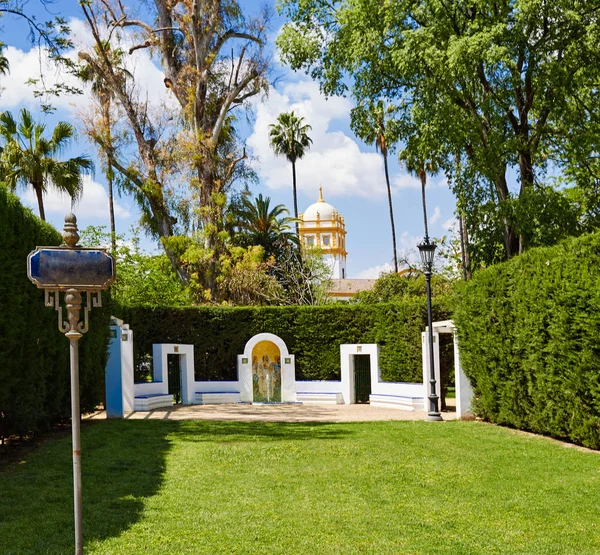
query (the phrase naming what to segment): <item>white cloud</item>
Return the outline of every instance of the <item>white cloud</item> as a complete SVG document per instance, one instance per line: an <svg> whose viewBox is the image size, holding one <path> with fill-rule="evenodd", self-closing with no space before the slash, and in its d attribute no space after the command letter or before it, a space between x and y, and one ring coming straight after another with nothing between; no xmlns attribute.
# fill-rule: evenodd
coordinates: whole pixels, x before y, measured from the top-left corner
<svg viewBox="0 0 600 555"><path fill-rule="evenodd" d="M398 257L407 261L412 266L419 267L421 263L417 245L423 241L423 237L421 236L411 235L408 231L404 231L400 236L397 242Z"/></svg>
<svg viewBox="0 0 600 555"><path fill-rule="evenodd" d="M396 175L393 180L393 186L399 189L421 189L421 183L419 179L412 175L406 172L404 172Z"/></svg>
<svg viewBox="0 0 600 555"><path fill-rule="evenodd" d="M0 104L3 110L25 107L35 109L39 106L40 100L34 96L34 90L39 87L25 83L30 79L39 79L41 72L44 76L45 86L49 88L53 86L61 80L71 86L80 87L79 82L74 76L58 71L55 65L48 58L47 50L36 47L26 52L11 46L7 46L4 53L10 64L10 73L0 79L0 85L4 88L0 97ZM80 95L63 95L51 98L53 105L58 108L69 109L82 105L87 101ZM75 54L71 53L70 57L74 60Z"/></svg>
<svg viewBox="0 0 600 555"><path fill-rule="evenodd" d="M395 269L391 263L385 263L385 264L374 266L360 272L357 277L359 279L375 279L379 278L381 274L391 272Z"/></svg>
<svg viewBox="0 0 600 555"><path fill-rule="evenodd" d="M256 171L269 188L274 189L291 187L291 170L289 162L284 158L275 156L269 144L269 125L276 122L279 113L293 111L297 115L303 117L312 128L310 135L313 142L309 151L296 165L298 190L313 198L317 195L319 186L323 186L325 197L344 195L367 196L384 195L386 190L381 156L375 152L366 153L361 151L356 141L340 131L330 131L330 122L348 118L352 105L348 99L337 97L327 99L320 93L318 84L311 81L287 82L280 91L272 89L266 102L256 105L256 119L253 132L246 142L257 158Z"/></svg>
<svg viewBox="0 0 600 555"><path fill-rule="evenodd" d="M74 211L79 219L84 218L95 218L108 220L109 216L108 200L108 196L107 192L103 186L95 181L89 176L84 176L83 181L83 194L81 199L74 207ZM62 193L50 186L43 198L45 211L47 215L54 214L64 215L71 211L71 199L66 193ZM33 190L30 186L22 196L24 204L33 208L37 215L37 200ZM121 206L118 202L114 202L115 216L122 218L129 218L131 215L127 209Z"/></svg>
<svg viewBox="0 0 600 555"><path fill-rule="evenodd" d="M451 217L443 222L442 226L446 231L454 233L458 228L458 222L457 218L453 217Z"/></svg>
<svg viewBox="0 0 600 555"><path fill-rule="evenodd" d="M406 263L412 267L420 268L421 261L417 246L421 242L423 241L423 237L419 236L411 235L408 231L404 231L399 237L397 241L397 250L399 266L399 271L406 267ZM383 273L390 272L394 269L392 261L386 263L374 266L358 272L357 278L364 279L377 279Z"/></svg>
<svg viewBox="0 0 600 555"><path fill-rule="evenodd" d="M403 170L394 176L392 180L394 187L398 189L421 189L421 183L419 179L405 170ZM444 174L441 173L433 176L429 175L427 177L426 189L434 187L437 188L448 188L448 181Z"/></svg>
<svg viewBox="0 0 600 555"><path fill-rule="evenodd" d="M39 99L34 97L35 86L25 83L30 79L39 79L41 72L44 76L45 86L49 88L60 81L84 91L82 95L63 95L49 99L55 108L69 110L72 114L91 102L90 86L82 83L74 76L64 71L59 71L54 63L49 60L47 50L43 48L35 47L26 52L9 45L4 52L10 64L10 74L1 78L0 85L3 89L0 99L1 109L12 109L24 107L34 109L39 106ZM151 106L158 107L165 105L171 108L176 106L175 98L164 85L164 73L152 60L148 50L142 48L130 55L126 54L124 58L124 64L127 70L133 74L136 87L136 96L142 102L147 100ZM65 55L78 63L78 51L91 51L93 47L92 37L85 23L78 19L71 19L69 23L75 48ZM123 34L123 49L127 52L128 48L133 45L134 39L130 34Z"/></svg>
<svg viewBox="0 0 600 555"><path fill-rule="evenodd" d="M433 225L440 219L441 215L441 211L439 207L440 206L436 206L433 213L430 217L428 221L429 225Z"/></svg>

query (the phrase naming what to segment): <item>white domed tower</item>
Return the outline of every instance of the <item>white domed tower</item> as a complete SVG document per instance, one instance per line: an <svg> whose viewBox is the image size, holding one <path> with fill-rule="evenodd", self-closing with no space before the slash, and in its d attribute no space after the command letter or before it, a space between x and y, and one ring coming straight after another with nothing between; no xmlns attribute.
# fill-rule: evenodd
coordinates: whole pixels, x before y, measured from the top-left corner
<svg viewBox="0 0 600 555"><path fill-rule="evenodd" d="M323 258L332 271L332 279L346 279L346 234L344 218L333 206L323 200L321 186L319 200L308 207L304 213L299 215L299 232L301 243L307 246L315 246L321 249Z"/></svg>

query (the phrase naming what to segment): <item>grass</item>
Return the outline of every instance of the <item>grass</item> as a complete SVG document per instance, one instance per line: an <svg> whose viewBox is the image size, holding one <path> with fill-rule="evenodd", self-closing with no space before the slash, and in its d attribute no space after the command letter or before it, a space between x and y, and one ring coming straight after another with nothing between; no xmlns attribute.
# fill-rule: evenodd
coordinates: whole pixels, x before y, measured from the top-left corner
<svg viewBox="0 0 600 555"><path fill-rule="evenodd" d="M341 554L352 553L394 554L571 553L600 553L600 519L598 508L600 485L600 454L570 449L549 440L475 422L389 422L334 424L285 424L188 421L108 421L87 424L83 429L84 534L86 554L195 553ZM70 437L48 441L21 461L4 465L0 471L0 554L70 554L73 543Z"/></svg>

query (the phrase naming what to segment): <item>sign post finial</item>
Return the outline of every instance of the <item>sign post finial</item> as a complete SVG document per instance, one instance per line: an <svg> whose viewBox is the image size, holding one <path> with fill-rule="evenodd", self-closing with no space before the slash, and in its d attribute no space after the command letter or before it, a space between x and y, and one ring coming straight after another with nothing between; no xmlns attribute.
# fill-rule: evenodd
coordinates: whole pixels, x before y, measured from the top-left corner
<svg viewBox="0 0 600 555"><path fill-rule="evenodd" d="M78 233L77 219L74 213L70 213L65 216L65 221L62 235L63 237L64 244L72 248L76 247L80 237Z"/></svg>

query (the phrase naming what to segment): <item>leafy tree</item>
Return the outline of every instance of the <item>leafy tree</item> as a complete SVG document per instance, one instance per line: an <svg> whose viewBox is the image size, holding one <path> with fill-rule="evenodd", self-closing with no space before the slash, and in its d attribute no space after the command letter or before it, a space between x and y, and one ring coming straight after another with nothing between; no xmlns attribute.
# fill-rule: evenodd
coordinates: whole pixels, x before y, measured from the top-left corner
<svg viewBox="0 0 600 555"><path fill-rule="evenodd" d="M261 193L253 202L248 191L231 201L229 212L230 223L228 228L233 244L243 246L249 250L259 248L264 257L262 269L270 276L274 277L280 289L274 294L272 289L268 295L262 294L263 303L270 298L270 304L310 305L327 303L327 292L330 286L331 270L323 260L320 249L301 247L296 234L290 232L290 224L296 220L285 215L289 212L282 204L270 209L270 197L263 198Z"/></svg>
<svg viewBox="0 0 600 555"><path fill-rule="evenodd" d="M597 119L600 103L597 92L600 53L598 1L539 0L447 2L443 0L401 0L394 2L295 0L281 0L281 11L291 19L277 40L283 57L294 69L302 68L318 80L327 94L351 93L359 103L372 99L388 98L398 106L398 118L404 125L400 139L420 138L416 158L439 161L462 204L471 207L479 203L488 206L486 221L502 238L503 258L514 256L533 243L514 209L514 199L522 199L539 183L550 161L560 163L577 149L577 161L598 152L599 143ZM576 105L582 113L586 133L579 137L565 129L563 114L567 112L570 121L576 120ZM465 210L471 238L476 235L478 222L470 222L470 210ZM499 259L495 245L487 250L492 257L478 262L489 263ZM457 156L470 178L455 174ZM519 176L516 191L508 186L511 171Z"/></svg>
<svg viewBox="0 0 600 555"><path fill-rule="evenodd" d="M272 261L265 260L263 247L259 246L244 247L235 245L229 240L223 240L224 247L219 253L216 263L217 288L215 293L206 288L206 274L214 271L214 253L206 247L201 235L197 235L190 237L179 237L171 238L171 248L177 251L186 271L190 275L189 286L195 304L210 304L214 303L235 305L280 304L283 295L281 287L272 271Z"/></svg>
<svg viewBox="0 0 600 555"><path fill-rule="evenodd" d="M110 228L112 237L111 242L113 253L116 249L116 236L113 194L114 170L113 172L114 144L112 133L113 123L111 117L111 108L114 98L114 93L106 79L104 73L98 70L100 66L99 61L98 45L96 45L96 64L85 63L78 73L79 78L83 81L91 84L91 91L98 101L100 108L100 117L99 121L95 118L88 133L106 159L106 174L109 203ZM105 41L101 46L110 60L115 74L121 79L132 78L132 74L122 66L124 52L121 48L112 49L110 43Z"/></svg>
<svg viewBox="0 0 600 555"><path fill-rule="evenodd" d="M352 109L351 114L351 126L356 135L368 144L374 144L377 150L382 155L384 162L384 169L387 188L393 246L394 269L398 274L398 260L391 188L388 167L388 151L394 148L394 144L398 139L398 131L396 123L392 117L396 109L393 105L385 105L382 99L377 102L369 101Z"/></svg>
<svg viewBox="0 0 600 555"><path fill-rule="evenodd" d="M270 124L270 143L276 155L281 156L285 156L292 165L293 188L294 210L294 216L297 221L298 218L296 175L295 165L297 160L301 159L309 148L312 141L307 133L312 129L310 125L303 123L304 118L295 116L293 112L280 114L277 119L277 124ZM298 235L298 224L296 221L296 235Z"/></svg>
<svg viewBox="0 0 600 555"><path fill-rule="evenodd" d="M289 213L285 206L280 204L272 208L270 206L270 197L263 198L262 193L252 201L246 196L242 198L241 205L237 208L235 216L239 230L233 236L235 241L246 246L255 245L263 247L266 258L277 257L280 251L290 242L297 242L297 236L290 232L290 224L295 220L285 215Z"/></svg>
<svg viewBox="0 0 600 555"><path fill-rule="evenodd" d="M0 160L0 172L7 185L14 190L19 183L24 186L31 185L35 192L38 203L40 218L45 221L43 195L49 185L69 194L74 201L81 195L83 175L93 172L93 162L86 154L63 161L58 161L56 157L71 141L75 135L75 129L68 122L59 122L54 129L50 138L44 136L46 125L35 123L29 110L21 109L21 120L17 123L10 112L6 111L0 114L0 137L5 141Z"/></svg>
<svg viewBox="0 0 600 555"><path fill-rule="evenodd" d="M219 289L221 296L227 304L242 306L257 305L282 305L285 294L282 286L273 274L272 269L272 260L265 260L264 251L261 246L253 246L246 249L233 247L228 248L230 256L221 258L222 266L219 281Z"/></svg>
<svg viewBox="0 0 600 555"><path fill-rule="evenodd" d="M218 258L225 248L219 234L220 199L237 177L246 157L235 132L235 109L246 105L248 100L266 89L268 61L262 54L268 13L247 20L236 0L211 0L200 2L157 0L148 4L143 16L137 19L120 2L115 7L106 2L96 5L82 0L80 4L100 56L97 61L89 52L80 55L86 62L96 66L93 70L103 75L107 85L113 90L138 151L136 163L114 158L113 165L131 184L143 213L143 222L154 236L160 239L166 253L182 281L189 282L190 278L184 268L185 264L170 247L176 243L170 241L180 230L177 218L197 217L203 230L206 253L210 255L208 271L204 273L205 285L213 297L217 297ZM152 55L161 60L165 87L170 90L180 109L178 114L161 119L165 114L164 109L157 114L148 109L148 103L137 96L137 88L126 82L102 45L108 40L118 40L125 28L135 28L141 41L128 48L128 54L148 48ZM175 192L189 186L192 190L194 206L184 203L185 212L175 200Z"/></svg>
<svg viewBox="0 0 600 555"><path fill-rule="evenodd" d="M192 298L189 288L184 287L181 283L169 262L168 258L163 254L151 254L143 252L139 246L139 230L134 230L129 238L119 234L116 238L116 248L113 252L116 261L117 271L117 280L110 288L111 298L118 303L129 306L141 305L162 306L191 306ZM105 226L89 226L81 232L81 245L89 247L95 247L112 244L112 233L106 233Z"/></svg>
<svg viewBox="0 0 600 555"><path fill-rule="evenodd" d="M280 304L299 305L319 305L329 302L328 293L331 287L331 269L323 259L321 250L317 247L309 248L305 246L301 248L293 243L288 243L280 253L273 267L273 272L283 287L285 293Z"/></svg>
<svg viewBox="0 0 600 555"><path fill-rule="evenodd" d="M367 304L373 304L389 302L413 300L419 299L426 300L426 283L425 276L418 270L409 270L401 275L391 272L382 274L376 281L373 287L369 290L359 292L354 299L359 302ZM437 299L441 297L448 297L452 292L453 284L452 280L438 274L432 275L432 295Z"/></svg>

